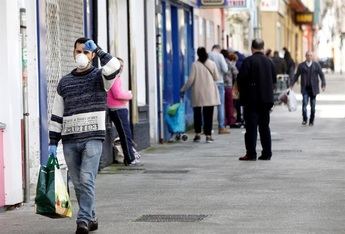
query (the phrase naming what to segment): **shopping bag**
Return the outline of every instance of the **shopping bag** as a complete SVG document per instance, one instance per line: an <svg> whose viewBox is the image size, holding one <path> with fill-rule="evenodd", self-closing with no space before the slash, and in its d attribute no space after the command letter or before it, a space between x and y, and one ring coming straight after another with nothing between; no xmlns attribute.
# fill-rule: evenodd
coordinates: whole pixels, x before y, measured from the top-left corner
<svg viewBox="0 0 345 234"><path fill-rule="evenodd" d="M60 170L57 158L52 155L48 158L47 166L42 165L40 168L36 192L35 202L36 212L38 214L53 218L72 217L72 209L70 200L69 195Z"/></svg>
<svg viewBox="0 0 345 234"><path fill-rule="evenodd" d="M171 116L175 116L177 111L181 104L179 103L175 103L175 104L168 106L167 111L167 113Z"/></svg>
<svg viewBox="0 0 345 234"><path fill-rule="evenodd" d="M287 103L288 109L291 113L292 112L297 110L297 101L296 96L293 90L289 89L287 93Z"/></svg>
<svg viewBox="0 0 345 234"><path fill-rule="evenodd" d="M287 104L288 100L288 94L289 90L290 89L286 90L283 92L278 96L278 100L282 103Z"/></svg>
<svg viewBox="0 0 345 234"><path fill-rule="evenodd" d="M124 163L124 156L123 151L121 145L120 139L118 136L113 142L113 147L115 151L115 163Z"/></svg>
<svg viewBox="0 0 345 234"><path fill-rule="evenodd" d="M239 99L239 92L237 83L236 81L233 85L232 89L232 93L233 99Z"/></svg>
<svg viewBox="0 0 345 234"><path fill-rule="evenodd" d="M121 142L119 137L116 137L113 142L113 147L115 151L115 163L124 163L124 154L122 149ZM134 153L135 159L139 160L141 158L141 154L136 150L134 146L132 148ZM132 140L132 144L135 145L137 144Z"/></svg>

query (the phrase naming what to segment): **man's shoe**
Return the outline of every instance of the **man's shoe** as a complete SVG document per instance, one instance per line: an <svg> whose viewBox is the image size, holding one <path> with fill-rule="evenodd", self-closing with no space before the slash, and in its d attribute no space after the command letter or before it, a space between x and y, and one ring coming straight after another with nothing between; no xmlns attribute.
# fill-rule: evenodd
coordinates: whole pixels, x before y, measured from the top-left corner
<svg viewBox="0 0 345 234"><path fill-rule="evenodd" d="M195 135L194 139L192 140L195 142L200 142L201 138L200 135Z"/></svg>
<svg viewBox="0 0 345 234"><path fill-rule="evenodd" d="M94 231L98 229L98 220L96 217L95 219L89 222L89 231Z"/></svg>
<svg viewBox="0 0 345 234"><path fill-rule="evenodd" d="M313 122L309 122L309 126L313 126Z"/></svg>
<svg viewBox="0 0 345 234"><path fill-rule="evenodd" d="M252 157L252 156L245 155L245 156L239 158L240 161L256 161L256 157Z"/></svg>
<svg viewBox="0 0 345 234"><path fill-rule="evenodd" d="M266 156L262 155L257 159L260 160L270 160L271 158L271 156Z"/></svg>
<svg viewBox="0 0 345 234"><path fill-rule="evenodd" d="M214 139L210 136L206 136L206 143L213 143L214 141Z"/></svg>
<svg viewBox="0 0 345 234"><path fill-rule="evenodd" d="M218 133L219 134L230 134L230 131L228 129L224 128L219 128Z"/></svg>
<svg viewBox="0 0 345 234"><path fill-rule="evenodd" d="M77 228L75 233L78 234L87 234L89 233L89 229L88 224L87 224L84 222L80 222L78 223L77 224Z"/></svg>
<svg viewBox="0 0 345 234"><path fill-rule="evenodd" d="M307 123L307 121L302 121L302 125L305 126Z"/></svg>
<svg viewBox="0 0 345 234"><path fill-rule="evenodd" d="M233 124L230 124L230 128L241 128L243 125L243 123L239 122L237 122Z"/></svg>

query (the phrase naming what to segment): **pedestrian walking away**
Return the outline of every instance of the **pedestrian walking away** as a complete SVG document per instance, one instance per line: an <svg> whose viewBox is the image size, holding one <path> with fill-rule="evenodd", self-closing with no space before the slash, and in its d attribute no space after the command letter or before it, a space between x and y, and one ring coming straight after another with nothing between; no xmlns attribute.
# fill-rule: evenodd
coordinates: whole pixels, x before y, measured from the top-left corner
<svg viewBox="0 0 345 234"><path fill-rule="evenodd" d="M49 153L56 156L56 148L61 138L63 145L63 152L68 169L75 191L79 207L77 218L77 228L76 233L86 233L98 229L98 222L95 212L95 180L98 170L102 149L103 142L105 138L106 92L111 86L120 73L121 65L118 59L105 52L91 40L87 38L80 38L75 41L74 48L74 57L77 67L68 74L61 78L58 84L53 106L49 130L50 143L49 148ZM96 55L99 58L102 66L100 69L93 66L92 61Z"/></svg>
<svg viewBox="0 0 345 234"><path fill-rule="evenodd" d="M213 45L212 50L209 54L209 59L216 63L217 69L219 79L216 81L218 89L220 100L220 104L217 108L218 131L219 134L228 134L231 132L225 128L225 112L224 114L225 106L225 98L224 77L225 75L228 71L228 67L224 57L221 53L221 47L218 45Z"/></svg>
<svg viewBox="0 0 345 234"><path fill-rule="evenodd" d="M208 58L208 55L204 46L197 49L198 60L192 64L191 72L189 78L180 91L182 97L186 91L191 88L192 90L192 102L194 118L194 127L195 133L194 142L200 142L201 127L203 126L203 130L206 137L206 142L209 143L213 142L212 134L212 130L213 114L214 107L220 104L219 94L216 83L214 82L218 80L218 74L216 64Z"/></svg>
<svg viewBox="0 0 345 234"><path fill-rule="evenodd" d="M322 91L325 91L326 85L325 77L320 65L317 62L313 61L313 51L307 51L305 55L306 56L306 60L298 65L297 71L291 83L290 88L293 88L294 83L301 77L301 93L303 97L302 106L302 125L306 125L308 121L307 108L308 103L310 100L310 107L309 126L313 126L315 117L316 96L320 93L319 82L319 78L321 81L321 85Z"/></svg>
<svg viewBox="0 0 345 234"><path fill-rule="evenodd" d="M264 48L264 41L260 39L254 39L252 42L252 55L246 58L243 62L237 78L240 94L240 101L244 108L244 116L246 132L244 137L245 141L246 153L244 156L239 158L239 160L248 161L254 161L257 157L256 149L257 137L257 132L259 127L260 140L262 147L262 151L261 156L257 159L262 160L270 160L272 156L271 145L271 134L269 125L270 121L270 111L273 105L273 88L276 81L276 74L274 66L271 60L265 56L263 52Z"/></svg>
<svg viewBox="0 0 345 234"><path fill-rule="evenodd" d="M123 152L124 158L124 163L126 166L130 165L134 165L140 162L135 158L135 156L132 135L129 122L129 116L127 107L128 101L132 99L132 91L127 91L122 88L122 84L121 77L115 80L113 85L108 92L107 97L107 105L109 109L109 114L111 119L115 126L120 138L121 146ZM123 63L122 59L118 58L122 65Z"/></svg>
<svg viewBox="0 0 345 234"><path fill-rule="evenodd" d="M295 63L291 56L290 52L289 51L286 47L283 48L284 54L284 59L286 63L287 67L287 74L289 77L289 83L290 85L294 76L295 70Z"/></svg>
<svg viewBox="0 0 345 234"><path fill-rule="evenodd" d="M277 76L279 74L281 74L282 75L287 73L287 67L286 62L283 58L279 57L279 53L278 51L274 51L272 60L274 64Z"/></svg>

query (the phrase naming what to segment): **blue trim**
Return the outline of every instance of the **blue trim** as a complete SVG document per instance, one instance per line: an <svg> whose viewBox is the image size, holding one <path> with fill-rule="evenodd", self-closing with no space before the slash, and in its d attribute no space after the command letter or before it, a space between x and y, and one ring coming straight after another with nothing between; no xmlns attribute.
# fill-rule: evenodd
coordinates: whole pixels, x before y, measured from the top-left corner
<svg viewBox="0 0 345 234"><path fill-rule="evenodd" d="M92 38L93 30L93 4L92 0L85 0L83 1L84 5L83 7L84 11L83 13L84 23L84 36L88 38ZM89 14L87 13L90 12ZM89 12L88 10L89 8Z"/></svg>
<svg viewBox="0 0 345 234"><path fill-rule="evenodd" d="M158 122L159 142L163 144L164 137L161 133L165 126L161 124L164 118L163 115L164 108L160 109L163 101L163 95L161 95L161 89L162 91L164 86L161 86L160 82L163 78L164 80L165 64L165 59L166 43L165 10L165 6L166 6L164 1L162 1L160 6L161 22L161 28L157 23L157 37L159 37L159 45L157 42L157 47L156 51L157 57L157 91L158 89L157 95L158 115Z"/></svg>
<svg viewBox="0 0 345 234"><path fill-rule="evenodd" d="M38 52L37 50L38 58L38 67L39 75L38 73L39 85L39 102L40 124L40 161L42 165L46 165L48 158L48 123L47 108L48 110L47 103L47 90L46 73L45 69L46 65L46 57L44 45L46 45L46 23L45 10L46 6L44 1L36 0L37 12L37 18L38 22L37 27L37 38Z"/></svg>
<svg viewBox="0 0 345 234"><path fill-rule="evenodd" d="M186 45L187 49L184 62L185 64L185 68L184 77L187 79L190 73L191 68L194 61L194 47L193 26L193 8L187 8L189 9L185 9L185 14L186 36ZM193 111L191 99L191 92L187 92L185 96L185 111L186 125L190 127L193 123ZM184 83L186 80L183 80Z"/></svg>
<svg viewBox="0 0 345 234"><path fill-rule="evenodd" d="M164 68L163 81L163 104L163 113L165 113L168 106L169 105L180 102L179 91L189 75L191 66L194 61L193 22L193 8L175 1L162 0L163 12L162 10L163 24L162 40L163 46L163 64ZM190 92L185 95L186 113L186 118L189 125L193 122L193 111L191 107ZM165 124L164 129L164 139L166 140L171 137ZM181 48L182 39L186 49L185 54L182 53ZM179 19L179 12L184 10L184 18ZM185 27L184 31L180 31L180 26L184 23ZM167 32L167 28L171 28L171 32ZM166 13L170 10L170 14ZM168 52L167 48L171 48ZM181 20L185 22L178 22Z"/></svg>
<svg viewBox="0 0 345 234"><path fill-rule="evenodd" d="M87 27L88 23L87 8L87 4L88 0L83 0L83 4L84 4L83 8L84 12L83 16L84 22L84 33L85 37L88 37L88 29Z"/></svg>
<svg viewBox="0 0 345 234"><path fill-rule="evenodd" d="M179 8L175 7L176 6L171 5L171 35L172 57L172 65L171 63L172 72L171 76L167 77L168 81L169 79L171 95L167 101L171 102L168 104L171 104L179 102L179 91L181 87L181 74L183 71L183 66L181 68L181 63L183 64L183 58L181 58L180 43L180 36L182 36L180 31L178 30L180 29L179 25L180 23L178 14Z"/></svg>

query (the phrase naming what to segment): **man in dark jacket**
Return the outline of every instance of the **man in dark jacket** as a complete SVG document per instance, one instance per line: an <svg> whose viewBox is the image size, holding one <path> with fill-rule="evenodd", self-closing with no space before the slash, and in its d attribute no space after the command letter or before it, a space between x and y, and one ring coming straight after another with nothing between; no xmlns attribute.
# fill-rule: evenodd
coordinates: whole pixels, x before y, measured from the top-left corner
<svg viewBox="0 0 345 234"><path fill-rule="evenodd" d="M310 111L309 126L313 126L314 122L315 115L316 95L320 93L319 84L319 78L321 81L321 87L324 92L326 85L325 78L320 65L317 62L313 61L313 53L310 51L306 51L306 61L299 64L297 71L290 85L292 89L294 84L298 79L301 75L301 92L303 97L302 110L302 116L303 118L302 125L306 125L308 120L307 113L307 106L310 98Z"/></svg>
<svg viewBox="0 0 345 234"><path fill-rule="evenodd" d="M270 160L272 155L271 146L271 136L269 124L270 122L270 111L273 105L273 87L276 82L276 73L272 61L263 54L264 45L264 41L260 39L256 39L252 41L252 55L244 60L237 78L240 94L240 99L241 103L244 107L244 117L246 130L245 137L246 155L239 158L239 160L250 161L256 160L257 129L259 126L260 139L263 150L261 156L257 159L262 160Z"/></svg>

